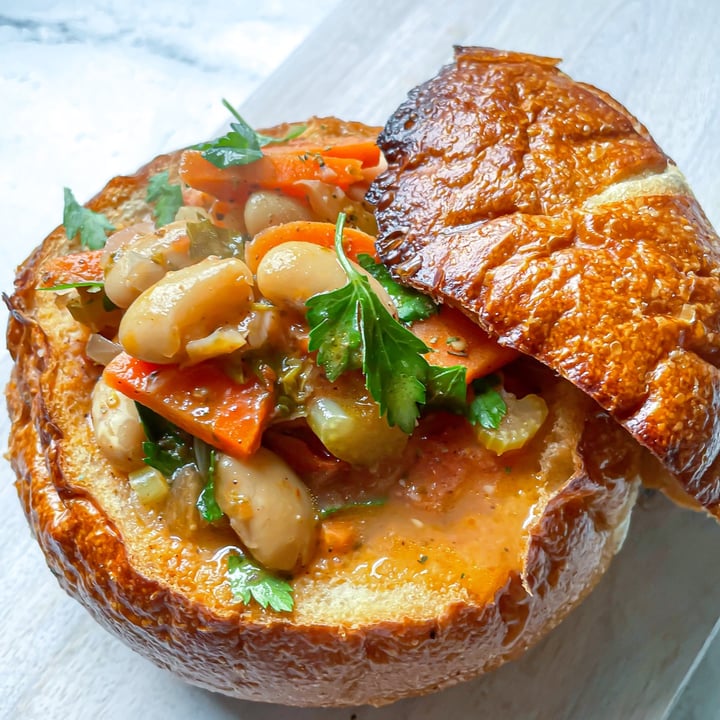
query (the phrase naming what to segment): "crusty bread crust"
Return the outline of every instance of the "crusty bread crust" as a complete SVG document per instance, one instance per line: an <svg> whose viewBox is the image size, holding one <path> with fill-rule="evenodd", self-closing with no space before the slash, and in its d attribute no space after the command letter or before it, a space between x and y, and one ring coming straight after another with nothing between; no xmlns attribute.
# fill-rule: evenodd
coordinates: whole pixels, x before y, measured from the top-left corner
<svg viewBox="0 0 720 720"><path fill-rule="evenodd" d="M539 359L595 399L663 462L687 498L720 517L720 373L717 366L720 349L720 241L678 170L629 111L603 92L575 81L556 68L556 60L481 48L456 48L456 62L413 91L389 121L378 141L390 165L372 189L380 232L378 247L382 259L403 281L465 311L502 343Z"/></svg>
<svg viewBox="0 0 720 720"><path fill-rule="evenodd" d="M95 446L89 421L90 390L100 371L82 354L86 333L50 296L36 291L46 258L76 250L58 227L18 270L14 295L7 300L11 312L7 342L16 364L6 393L11 417L10 457L18 478L16 485L28 521L58 582L103 625L144 656L195 684L241 698L310 706L380 704L454 684L517 656L559 622L593 587L622 543L636 494L634 442L600 410L591 411L580 430L580 442L555 461L564 472L539 504L527 537L527 549L517 568L499 581L494 596L480 600L460 588L424 586L421 576L404 589L303 580L299 583L294 613L282 615L231 602L221 576L204 570L196 548L139 521L125 477L113 470ZM178 154L160 157L131 177L114 179L89 205L119 226L150 218L144 197L148 177L167 168L175 178Z"/></svg>

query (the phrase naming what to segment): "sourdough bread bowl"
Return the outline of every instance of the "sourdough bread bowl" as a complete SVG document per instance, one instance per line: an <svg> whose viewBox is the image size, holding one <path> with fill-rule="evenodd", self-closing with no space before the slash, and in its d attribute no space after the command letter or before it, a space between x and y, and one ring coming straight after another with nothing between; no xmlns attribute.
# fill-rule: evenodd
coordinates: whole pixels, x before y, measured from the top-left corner
<svg viewBox="0 0 720 720"><path fill-rule="evenodd" d="M521 69L528 95L555 109L559 98L583 92L599 102L587 116L600 115L610 150L617 131L606 131L607 112L627 120L622 146L635 145L652 158L659 152L645 131L608 97L573 83L545 59L462 49L455 64L409 99L427 98L427 105L402 106L379 138L389 168L370 161L347 190L347 208L364 218L357 191L372 181L369 198L378 206L379 254L399 278L472 319L510 350L497 370L511 418L514 399L541 397L547 417L522 446L499 455L478 441L479 431L455 408L419 406L419 423L396 456L376 458L358 430L359 455L351 462L330 456L308 435L303 404L290 419L278 412L277 381L272 379L273 413L262 429L262 450L277 454L309 488L317 515L310 558L276 574L292 587L292 608L262 607L256 597L236 592L229 578L228 558L254 555L247 537L236 534L226 520L171 522L169 502L143 504L125 469L100 448L92 398L104 366L88 356L88 341L99 334L114 341L117 327L90 328L67 310L81 290L38 290L61 286L57 258L89 253L60 227L18 269L7 339L16 365L7 392L12 425L10 453L25 514L58 581L106 627L147 658L195 684L241 698L297 705L378 705L459 682L516 657L560 621L594 586L623 542L639 481L660 479L683 494L701 484L713 488L706 468L683 475L647 433L638 438L669 466L670 473L620 425L636 429L593 383L580 381L608 363L568 344L565 365L546 348L562 351L540 335L505 328L509 307L486 309L477 299L503 280L503 271L488 278L468 263L503 254L498 248L432 247L423 227L439 238L488 223L453 212L450 223L441 182L422 195L416 178L464 177L453 189L473 188L472 174L453 163L469 155L449 152L449 136L471 144L479 125L458 123L458 85L468 105L488 96L508 96L509 74ZM87 205L120 230L155 221L156 203L147 200L151 181L166 171L168 184L189 180L187 153L158 157L132 177L116 178ZM249 176L217 182L214 170L184 195L184 204L204 210L203 219L238 236L260 171L248 164ZM317 152L319 170L327 163L319 148L341 147L376 137L377 128L312 118L298 137L274 144L279 154ZM686 222L711 249L714 236L682 184L674 196L677 205L692 208ZM545 257L543 246L560 247L550 208L547 234L534 233L536 256ZM505 232L505 257L527 261L527 249ZM304 184L299 201L317 222L319 213ZM497 126L519 113L506 103L497 103ZM315 375L306 405L328 388ZM252 240L243 254L258 283ZM461 360L464 337L446 337ZM293 133L285 126L264 133L279 140ZM600 176L592 187L604 189L619 178ZM713 510L713 490L694 496ZM355 381L346 381L358 401L368 402ZM494 161L498 177L507 153L503 147ZM568 125L577 115L573 110L556 109ZM429 339L437 359L445 348ZM163 230L145 228L144 233L157 239ZM281 537L286 530L280 521L271 531ZM503 296L514 285L497 285ZM523 193L510 189L517 204Z"/></svg>

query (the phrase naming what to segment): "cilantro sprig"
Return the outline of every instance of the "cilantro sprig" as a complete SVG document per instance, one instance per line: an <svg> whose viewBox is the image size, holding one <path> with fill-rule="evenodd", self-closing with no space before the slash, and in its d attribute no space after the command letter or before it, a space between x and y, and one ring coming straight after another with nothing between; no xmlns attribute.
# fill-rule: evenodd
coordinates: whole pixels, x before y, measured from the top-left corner
<svg viewBox="0 0 720 720"><path fill-rule="evenodd" d="M170 184L169 179L169 172L165 171L152 176L148 181L146 199L148 203L154 204L153 213L155 224L159 228L173 221L178 211L183 204L181 184Z"/></svg>
<svg viewBox="0 0 720 720"><path fill-rule="evenodd" d="M104 214L95 212L79 204L70 189L65 186L64 196L63 223L68 239L72 240L79 234L81 245L91 250L96 250L104 247L107 237L107 233L116 230Z"/></svg>
<svg viewBox="0 0 720 720"><path fill-rule="evenodd" d="M324 369L329 380L333 381L346 370L362 368L369 393L379 406L381 415L386 415L389 425L397 425L408 434L412 432L420 412L419 407L428 401L428 388L454 393L448 400L454 403L465 403L465 368L459 367L444 369L442 375L422 356L429 351L425 344L392 316L371 288L368 278L353 267L344 252L342 240L345 214L339 213L335 234L335 248L339 262L350 282L338 289L313 296L306 302L307 318L310 328L309 349L317 352L317 361Z"/></svg>
<svg viewBox="0 0 720 720"><path fill-rule="evenodd" d="M294 606L293 589L290 583L286 580L273 574L244 555L232 553L227 556L227 576L234 599L247 605L254 599L264 610L269 606L277 612L291 612Z"/></svg>
<svg viewBox="0 0 720 720"><path fill-rule="evenodd" d="M219 168L224 169L228 167L246 165L256 161L262 158L262 147L272 144L285 142L298 136L307 129L305 125L294 125L284 137L278 138L268 136L258 133L251 127L246 122L227 100L223 99L223 104L232 114L237 121L230 124L231 132L212 141L195 145L193 149L200 150L203 157Z"/></svg>

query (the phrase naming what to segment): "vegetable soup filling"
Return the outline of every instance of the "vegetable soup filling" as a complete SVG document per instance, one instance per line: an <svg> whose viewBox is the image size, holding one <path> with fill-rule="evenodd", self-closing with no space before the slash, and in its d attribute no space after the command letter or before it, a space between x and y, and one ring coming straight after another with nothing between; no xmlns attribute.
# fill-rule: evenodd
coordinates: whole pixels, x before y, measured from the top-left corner
<svg viewBox="0 0 720 720"><path fill-rule="evenodd" d="M377 579L385 587L401 586L420 573L439 590L452 584L478 596L487 596L510 569L520 566L529 539L526 530L559 478L571 477L574 448L583 441L591 406L581 393L534 362L500 345L459 312L397 283L375 254L373 210L362 200L370 183L385 165L371 134L357 126L324 119L288 128L282 138L256 134L237 116L229 135L185 151L176 183L164 172L150 179L147 198L155 220L117 229L102 216L79 206L67 191L65 223L69 239L78 234L84 250L52 260L43 275L42 288L56 291L76 320L89 328L86 356L105 368L92 393L92 423L98 447L114 468L127 476L134 501L148 522L159 523L171 534L195 543L208 562L222 562L233 601L292 611L294 587L313 577Z"/></svg>

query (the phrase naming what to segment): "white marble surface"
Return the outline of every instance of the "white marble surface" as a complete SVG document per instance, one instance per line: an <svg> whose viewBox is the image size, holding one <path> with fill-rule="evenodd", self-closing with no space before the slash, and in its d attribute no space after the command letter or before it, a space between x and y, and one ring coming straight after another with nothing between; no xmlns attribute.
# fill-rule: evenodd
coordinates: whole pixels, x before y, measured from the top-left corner
<svg viewBox="0 0 720 720"><path fill-rule="evenodd" d="M71 187L79 198L87 199L112 175L133 170L153 154L209 136L227 119L220 96L239 104L336 5L363 5L345 0L279 0L264 2L210 0L202 4L164 0L118 0L92 3L42 0L0 0L0 188L4 211L0 215L3 262L0 267L0 288L10 288L13 268L61 218L63 185ZM693 48L693 32L708 37L704 25L718 26L718 15L705 0L675 6L670 0L572 4L563 0L435 1L416 3L377 2L374 20L388 25L396 65L373 64L366 33L354 32L343 61L324 57L328 71L353 83L353 64L372 68L405 89L427 74L409 53L449 52L450 42L469 37L487 44L565 55L569 71L619 94L633 109L650 108L649 127L696 184L713 222L719 222L718 176L707 172L707 147L700 128L713 126L707 115L720 109L716 85L694 86L688 60L720 68L720 41ZM57 587L27 531L6 464L0 468L0 608L0 717L30 719L77 718L253 717L262 719L331 717L330 712L286 711L270 706L253 708L192 688L169 677L105 634L83 610ZM484 684L478 683L396 709L404 717L446 717L445 706L473 707L467 698L485 702L494 687L503 686L508 707L512 703L513 679L541 671L549 651L569 630L565 627L516 668L507 668ZM717 642L692 676L674 710L632 714L643 720L716 720L720 715L720 646ZM619 557L610 576L579 612L603 618L604 604L633 580L632 573L653 573L657 568L634 568ZM645 637L646 649L626 643L627 656L663 646L665 636ZM668 670L659 660L643 681L651 688ZM673 629L659 624L660 614L642 619L646 627L671 634ZM617 668L608 668L609 695L623 683ZM395 710L373 712L362 709L356 717L393 718ZM331 109L343 115L343 98L324 97ZM636 526L650 528L657 515L641 515ZM352 88L346 88L349 107L361 106ZM368 119L380 121L382 113L370 102ZM676 39L659 50L657 38L674 35ZM692 537L718 539L714 529ZM302 107L297 86L292 88L295 107ZM683 525L676 514L667 514L669 524ZM7 376L8 357L2 356L2 380ZM530 686L541 692L544 682L540 676ZM37 667L28 668L27 657L37 658ZM666 581L662 591L672 593L672 581ZM681 551L673 562L683 569Z"/></svg>
<svg viewBox="0 0 720 720"><path fill-rule="evenodd" d="M62 186L70 186L79 199L89 199L111 176L133 171L154 154L210 137L228 116L220 101L224 97L238 105L303 39L313 26L336 4L336 0L205 1L201 3L169 0L106 0L90 3L68 0L3 0L0 4L0 95L3 109L0 119L0 185L5 212L0 215L0 237L14 236L17 262L62 218ZM9 287L11 267L3 267L1 287Z"/></svg>

